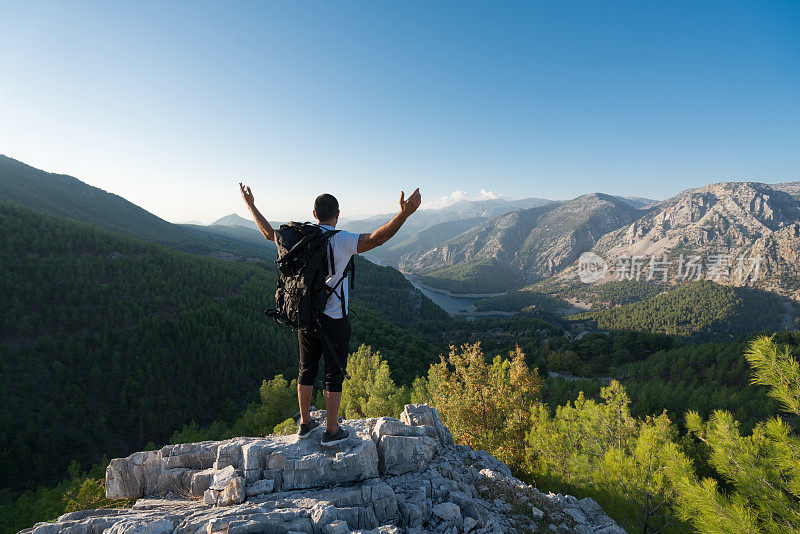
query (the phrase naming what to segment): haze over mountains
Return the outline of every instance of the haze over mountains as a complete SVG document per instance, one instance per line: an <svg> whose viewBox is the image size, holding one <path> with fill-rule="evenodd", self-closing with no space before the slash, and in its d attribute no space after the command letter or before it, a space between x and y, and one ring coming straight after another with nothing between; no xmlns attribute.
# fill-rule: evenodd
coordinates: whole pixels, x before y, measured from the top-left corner
<svg viewBox="0 0 800 534"><path fill-rule="evenodd" d="M476 201L463 200L439 209L420 209L404 226L391 242L373 252L371 257L421 277L432 286L457 292L501 292L556 275L575 278L577 257L591 250L612 261L619 256L662 254L683 250L699 254L758 255L764 258L762 273L769 273L771 286L785 286L800 274L800 181L768 185L755 182L723 182L685 191L665 201L594 193L563 202L534 197L516 200L502 198ZM120 197L84 183L73 177L45 172L0 155L0 197L52 214L91 223L182 250L232 259L268 259L274 257L274 246L263 239L253 221L236 214L226 215L208 226L170 223ZM341 219L340 228L359 233L372 231L392 217L389 213L358 220Z"/></svg>
<svg viewBox="0 0 800 534"><path fill-rule="evenodd" d="M266 259L275 257L274 247L264 246L263 238L259 241L255 239L257 232L232 231L222 227L212 227L172 224L119 196L87 184L71 176L46 172L0 154L0 200L15 202L58 217L65 217L152 241L180 250L208 255Z"/></svg>
<svg viewBox="0 0 800 534"><path fill-rule="evenodd" d="M610 195L595 193L564 202L553 202L539 207L514 211L482 223L420 254L409 254L400 259L400 268L412 271L426 271L478 260L499 260L519 271L524 280L551 275L576 260L580 253L591 248L602 235L631 222L641 216L641 211Z"/></svg>
<svg viewBox="0 0 800 534"><path fill-rule="evenodd" d="M209 226L241 226L251 228L257 230L257 227L255 223L252 219L246 219L237 214L234 213L229 215L222 217L211 223Z"/></svg>
<svg viewBox="0 0 800 534"><path fill-rule="evenodd" d="M372 252L370 256L384 262L394 265L400 264L402 258L422 253L490 219L504 215L514 210L527 209L548 205L557 205L558 201L534 197L515 200L503 198L470 201L462 200L445 207L432 209L420 209L404 225L393 240L383 247ZM357 233L371 232L392 218L395 213L386 213L372 216L364 219L349 220L344 213L340 221L339 228ZM240 226L256 229L254 222L234 213L223 217L213 222L210 226ZM641 208L650 206L658 202L648 198L615 196L614 199L633 208Z"/></svg>

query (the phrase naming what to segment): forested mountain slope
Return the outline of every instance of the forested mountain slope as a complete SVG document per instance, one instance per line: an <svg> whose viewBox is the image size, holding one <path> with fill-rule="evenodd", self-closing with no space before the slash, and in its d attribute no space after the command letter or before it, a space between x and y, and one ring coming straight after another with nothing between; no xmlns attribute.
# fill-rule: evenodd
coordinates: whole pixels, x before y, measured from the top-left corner
<svg viewBox="0 0 800 534"><path fill-rule="evenodd" d="M739 338L760 330L776 330L784 326L787 310L778 296L761 290L723 285L707 280L680 284L673 290L639 302L635 302L614 308L573 316L572 319L578 321L589 318L595 321L601 330L630 330L675 335L700 339L730 340Z"/></svg>
<svg viewBox="0 0 800 534"><path fill-rule="evenodd" d="M52 482L63 475L72 459L88 465L104 455L126 454L150 441L163 442L176 430L193 419L203 424L237 414L264 378L278 373L297 374L297 338L266 318L262 311L272 304L276 279L272 265L228 262L179 252L82 223L57 218L6 202L0 202L0 303L0 428L0 480L16 488ZM353 349L365 342L382 351L403 381L425 371L439 350L408 327L413 319L446 319L446 315L411 286L398 271L359 261L356 268L357 284L353 300Z"/></svg>
<svg viewBox="0 0 800 534"><path fill-rule="evenodd" d="M242 257L275 258L275 245L255 242L236 235L225 235L219 232L210 233L202 226L172 224L121 197L89 185L71 176L45 172L0 154L0 200L15 202L55 216L73 219L155 242L184 251L208 255L233 254Z"/></svg>

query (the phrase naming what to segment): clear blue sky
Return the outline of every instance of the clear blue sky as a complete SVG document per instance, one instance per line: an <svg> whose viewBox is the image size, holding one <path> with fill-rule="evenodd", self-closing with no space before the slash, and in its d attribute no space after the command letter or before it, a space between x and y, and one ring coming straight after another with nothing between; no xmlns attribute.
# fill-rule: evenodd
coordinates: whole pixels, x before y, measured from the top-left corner
<svg viewBox="0 0 800 534"><path fill-rule="evenodd" d="M596 191L664 199L684 188L727 179L781 181L800 177L800 5L796 2L307 2L19 2L0 3L0 152L50 171L64 172L121 195L167 219L209 221L233 211L246 214L235 187L239 177L248 179L261 209L270 219L308 218L313 196L325 190L339 196L344 217L393 210L400 190L419 185L427 202L460 190L474 196L484 189L515 198L530 196L562 199Z"/></svg>

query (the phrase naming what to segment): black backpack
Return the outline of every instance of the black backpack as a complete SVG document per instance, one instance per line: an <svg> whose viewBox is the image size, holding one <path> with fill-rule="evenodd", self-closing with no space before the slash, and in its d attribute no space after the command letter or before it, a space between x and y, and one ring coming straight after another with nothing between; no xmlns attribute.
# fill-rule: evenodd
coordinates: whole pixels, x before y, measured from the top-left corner
<svg viewBox="0 0 800 534"><path fill-rule="evenodd" d="M320 323L320 316L326 307L329 297L335 292L344 279L348 276L351 290L354 282L354 270L353 257L348 263L338 283L333 287L328 287L325 281L328 276L335 272L334 259L329 241L339 230L328 230L311 223L288 222L275 231L275 241L278 251L276 266L279 274L275 297L275 308L266 310L266 314L278 322L292 328L302 328L322 339L325 346L338 359L332 345ZM343 316L347 314L343 287L337 295L342 304Z"/></svg>

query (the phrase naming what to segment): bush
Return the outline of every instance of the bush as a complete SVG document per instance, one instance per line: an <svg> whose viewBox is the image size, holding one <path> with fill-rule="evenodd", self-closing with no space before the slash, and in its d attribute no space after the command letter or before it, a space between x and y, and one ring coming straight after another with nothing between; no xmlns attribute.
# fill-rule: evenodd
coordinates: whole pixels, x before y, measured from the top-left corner
<svg viewBox="0 0 800 534"><path fill-rule="evenodd" d="M297 383L296 378L289 383L282 374L278 374L271 381L264 380L259 391L261 402L252 404L243 412L240 420L233 426L241 426L245 434L264 436L270 434L277 425L296 412L298 408L297 391Z"/></svg>
<svg viewBox="0 0 800 534"><path fill-rule="evenodd" d="M347 419L387 416L399 417L408 400L409 393L406 387L398 387L391 378L389 366L379 352L373 352L370 347L363 345L354 353L348 356L347 370L351 378L346 381L343 388L340 412Z"/></svg>
<svg viewBox="0 0 800 534"><path fill-rule="evenodd" d="M613 380L610 385L601 390L602 403L585 399L582 392L575 402L558 407L552 418L547 407L539 405L533 415L533 425L528 437L531 455L530 464L533 471L571 486L591 491L628 528L634 527L643 532L658 532L675 516L671 512L675 491L667 478L668 446L677 435L666 415L638 420L632 417L629 410L630 401L622 385ZM669 449L669 454L678 454L674 449Z"/></svg>
<svg viewBox="0 0 800 534"><path fill-rule="evenodd" d="M297 424L293 418L289 418L275 426L272 433L278 435L289 435L293 434L297 432L298 428Z"/></svg>
<svg viewBox="0 0 800 534"><path fill-rule="evenodd" d="M525 356L519 348L510 354L508 360L497 355L491 364L487 363L479 343L463 345L459 350L452 346L448 358L441 357L440 363L431 366L427 387L431 401L440 412L445 422L457 440L476 450L485 449L515 469L524 466L525 437L531 426L530 410L540 398L541 383L538 373L529 369L525 361Z"/></svg>

